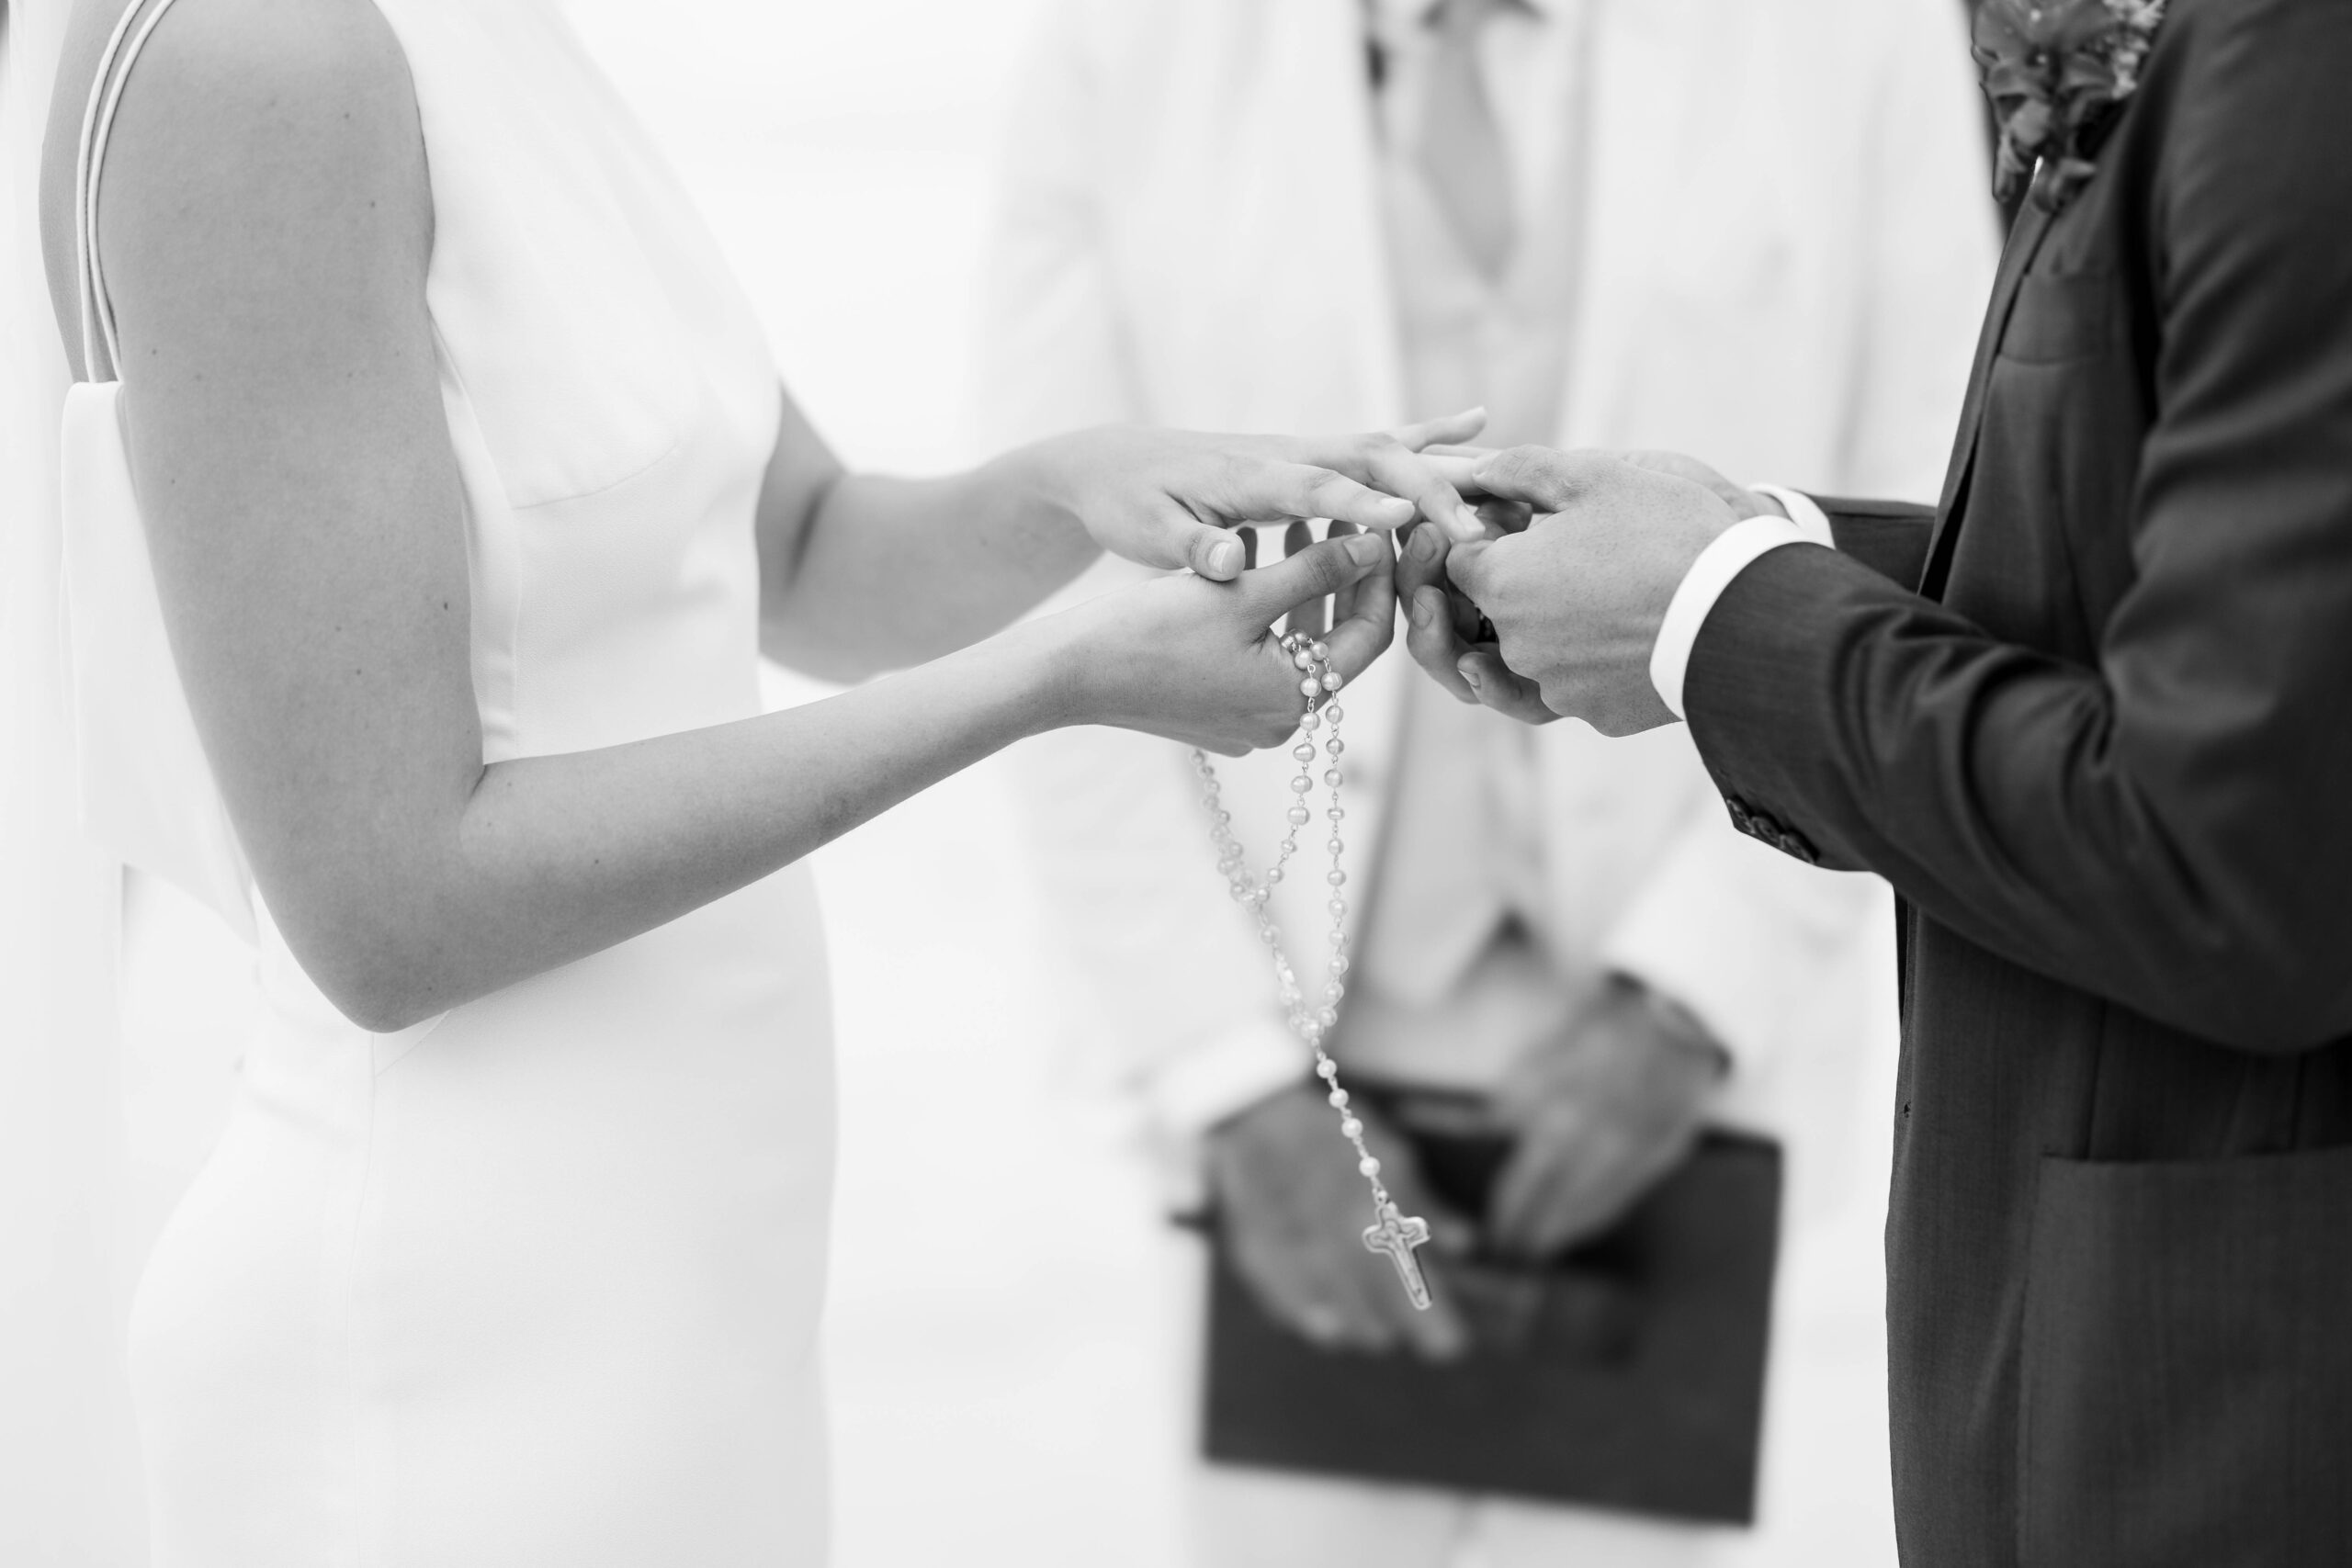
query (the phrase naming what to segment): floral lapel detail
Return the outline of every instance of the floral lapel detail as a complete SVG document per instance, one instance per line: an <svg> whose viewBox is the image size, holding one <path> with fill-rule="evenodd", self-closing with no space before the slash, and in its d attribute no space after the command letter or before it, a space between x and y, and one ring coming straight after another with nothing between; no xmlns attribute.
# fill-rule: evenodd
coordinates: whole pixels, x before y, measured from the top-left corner
<svg viewBox="0 0 2352 1568"><path fill-rule="evenodd" d="M2166 0L1982 0L1975 20L1973 48L2000 129L1996 189L2005 202L2043 164L2048 171L2033 186L2036 202L2052 211L2062 209L2091 176L2098 138L2138 86L2140 72L2165 14Z"/></svg>

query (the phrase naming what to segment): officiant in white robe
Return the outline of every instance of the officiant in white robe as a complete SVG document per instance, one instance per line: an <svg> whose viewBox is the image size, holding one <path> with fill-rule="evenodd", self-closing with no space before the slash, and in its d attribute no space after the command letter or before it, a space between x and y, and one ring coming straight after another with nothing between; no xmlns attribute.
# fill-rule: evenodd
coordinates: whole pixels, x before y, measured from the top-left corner
<svg viewBox="0 0 2352 1568"><path fill-rule="evenodd" d="M1957 0L1055 0L1020 96L989 276L984 405L994 439L1121 420L1238 430L1361 429L1486 404L1488 443L1706 450L1744 478L1829 491L1934 498L1997 247L1980 125ZM1813 873L1736 833L1680 728L1613 742L1574 722L1529 732L1454 700L1393 659L1345 693L1355 970L1336 1050L1349 1070L1391 1082L1493 1095L1529 1053L1621 976L1700 1027L1729 1063L1707 1120L1780 1139L1786 1160L1756 1527L1744 1529L1205 1465L1193 1479L1194 1558L1203 1563L1891 1563L1879 1250L1894 1037L1886 894L1874 879ZM1262 949L1215 873L1189 761L1176 746L1123 733L1070 732L1028 747L1022 764L1043 874L1066 912L1101 1051L1182 1170L1207 1132L1302 1081L1306 1058L1283 1026ZM1261 849L1281 828L1292 763L1272 752L1221 767L1236 829ZM1289 951L1312 962L1323 949L1322 899L1286 888L1273 901ZM1173 1232L1180 1291L1199 1297L1197 1242ZM1072 592L1099 591L1122 571L1107 565Z"/></svg>

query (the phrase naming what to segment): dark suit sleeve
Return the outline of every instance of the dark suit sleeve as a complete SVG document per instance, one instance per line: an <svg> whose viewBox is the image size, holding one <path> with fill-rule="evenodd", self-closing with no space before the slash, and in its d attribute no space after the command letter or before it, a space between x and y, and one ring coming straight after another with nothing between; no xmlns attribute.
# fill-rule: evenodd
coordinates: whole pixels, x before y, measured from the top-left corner
<svg viewBox="0 0 2352 1568"><path fill-rule="evenodd" d="M1737 816L1752 810L1797 829L1828 863L1880 871L1928 917L2012 961L2196 1034L2245 1048L2292 1052L2352 1031L2352 5L2243 0L2205 9L2156 173L2152 243L2161 262L2155 422L2142 450L2132 525L2135 577L2104 627L2095 669L2071 665L2003 641L1845 555L1819 548L1779 548L1757 559L1720 597L1696 640L1684 693L1693 739Z"/></svg>

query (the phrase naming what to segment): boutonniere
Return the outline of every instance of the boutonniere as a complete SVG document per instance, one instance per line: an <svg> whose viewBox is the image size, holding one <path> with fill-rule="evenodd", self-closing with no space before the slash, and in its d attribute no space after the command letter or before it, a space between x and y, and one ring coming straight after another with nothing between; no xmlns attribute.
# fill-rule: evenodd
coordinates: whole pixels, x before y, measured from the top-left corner
<svg viewBox="0 0 2352 1568"><path fill-rule="evenodd" d="M2090 177L2097 136L2138 87L2140 71L2165 13L2166 0L1981 0L1974 26L1973 49L1999 127L1996 192L2007 202L2041 164L2050 171L2035 186L2035 200L2053 212L2064 207Z"/></svg>

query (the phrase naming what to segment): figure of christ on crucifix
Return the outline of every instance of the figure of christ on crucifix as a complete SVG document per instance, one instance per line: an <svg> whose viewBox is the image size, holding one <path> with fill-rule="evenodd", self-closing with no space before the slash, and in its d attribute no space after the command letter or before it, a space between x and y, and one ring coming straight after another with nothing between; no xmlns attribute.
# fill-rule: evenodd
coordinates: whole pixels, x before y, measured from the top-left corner
<svg viewBox="0 0 2352 1568"><path fill-rule="evenodd" d="M1367 1250L1386 1254L1395 1266L1409 1299L1417 1309L1428 1310L1431 1302L1423 1274L1413 1250L1430 1240L1431 1231L1425 1218L1403 1215L1396 1204L1390 1201L1378 1206L1376 1223L1363 1231L1363 1239Z"/></svg>

